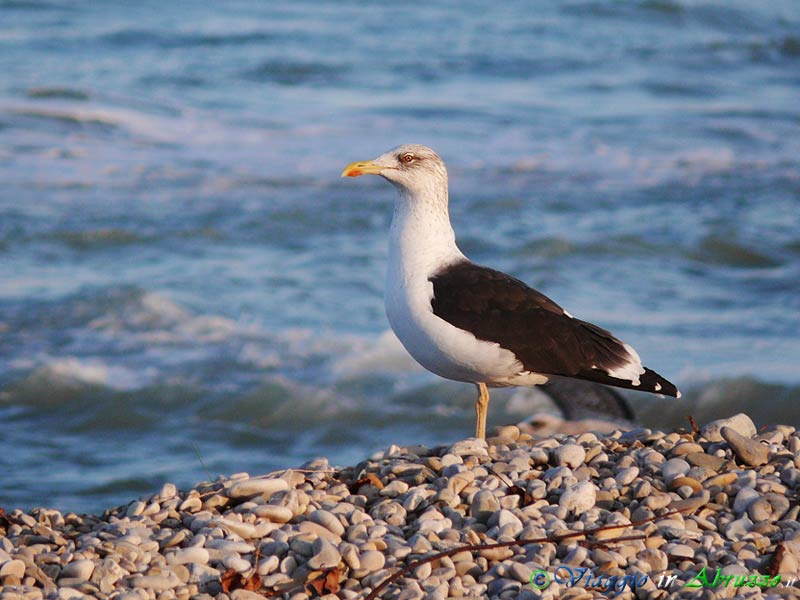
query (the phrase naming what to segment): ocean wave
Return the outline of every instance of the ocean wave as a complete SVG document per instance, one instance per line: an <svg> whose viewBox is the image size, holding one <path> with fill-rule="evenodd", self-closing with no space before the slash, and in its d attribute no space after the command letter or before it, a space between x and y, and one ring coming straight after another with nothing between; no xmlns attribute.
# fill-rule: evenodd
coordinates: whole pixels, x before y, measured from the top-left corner
<svg viewBox="0 0 800 600"><path fill-rule="evenodd" d="M133 290L128 294L122 294L116 299L121 300L107 307L106 313L93 319L87 324L88 328L111 333L136 334L142 342L164 344L187 343L218 343L229 339L234 335L244 333L239 325L230 319L216 315L197 315L165 296L155 292Z"/></svg>
<svg viewBox="0 0 800 600"><path fill-rule="evenodd" d="M353 344L349 352L335 358L331 367L332 373L339 379L348 379L367 375L372 376L379 374L405 374L423 371L422 367L410 356L392 330L386 330L374 339L363 339L359 345Z"/></svg>
<svg viewBox="0 0 800 600"><path fill-rule="evenodd" d="M34 102L23 104L0 104L0 113L4 112L14 116L59 123L77 128L88 126L95 126L109 131L120 130L161 143L179 141L186 127L178 120L123 107L95 103L59 101L48 100L47 102Z"/></svg>
<svg viewBox="0 0 800 600"><path fill-rule="evenodd" d="M23 377L4 386L0 392L2 403L46 407L63 404L85 399L103 392L142 387L146 384L146 378L143 373L134 371L118 366L111 366L97 359L80 359L76 357L66 357L45 359Z"/></svg>
<svg viewBox="0 0 800 600"><path fill-rule="evenodd" d="M773 154L763 156L742 151L733 142L662 153L652 148L642 149L604 142L595 141L588 152L584 147L576 149L561 145L529 156L520 156L510 163L487 167L501 177L535 175L572 182L584 188L588 186L604 189L610 185L637 188L646 188L676 183L685 186L696 186L717 177L750 173L763 175L770 172L791 171L786 168L787 161L796 165L796 158ZM715 130L721 137L729 140L732 134L750 139L751 130L720 124ZM761 131L753 134L763 138L771 134Z"/></svg>

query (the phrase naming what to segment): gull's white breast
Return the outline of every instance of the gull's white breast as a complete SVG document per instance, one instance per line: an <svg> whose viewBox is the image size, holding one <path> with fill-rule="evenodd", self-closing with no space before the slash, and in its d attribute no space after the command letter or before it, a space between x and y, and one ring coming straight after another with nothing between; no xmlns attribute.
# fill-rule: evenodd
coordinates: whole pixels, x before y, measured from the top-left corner
<svg viewBox="0 0 800 600"><path fill-rule="evenodd" d="M429 277L449 263L464 259L463 254L453 245L454 251L442 253L435 251L442 249L422 246L410 255L408 245L398 244L391 240L385 299L386 313L392 328L408 352L425 368L442 377L458 381L489 383L495 385L507 385L525 370L512 352L502 348L496 343L477 339L472 333L459 329L434 314L431 303L433 296L433 285Z"/></svg>

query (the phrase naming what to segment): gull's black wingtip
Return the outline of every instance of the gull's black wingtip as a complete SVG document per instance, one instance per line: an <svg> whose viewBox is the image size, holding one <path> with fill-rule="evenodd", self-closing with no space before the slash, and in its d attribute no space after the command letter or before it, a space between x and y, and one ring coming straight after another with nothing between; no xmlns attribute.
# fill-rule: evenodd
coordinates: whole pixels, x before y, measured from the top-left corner
<svg viewBox="0 0 800 600"><path fill-rule="evenodd" d="M675 385L652 370L645 368L645 373L640 376L640 385L632 388L673 397L680 398L681 394Z"/></svg>
<svg viewBox="0 0 800 600"><path fill-rule="evenodd" d="M680 398L681 394L675 385L655 372L645 367L644 372L640 375L638 384L626 379L613 377L604 372L597 369L587 372L578 373L574 377L616 387L670 396L676 398Z"/></svg>

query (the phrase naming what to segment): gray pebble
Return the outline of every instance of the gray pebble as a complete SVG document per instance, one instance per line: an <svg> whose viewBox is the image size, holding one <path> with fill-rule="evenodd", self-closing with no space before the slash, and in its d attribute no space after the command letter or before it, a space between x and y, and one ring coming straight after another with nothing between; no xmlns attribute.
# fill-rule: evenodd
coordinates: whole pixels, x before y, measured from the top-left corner
<svg viewBox="0 0 800 600"><path fill-rule="evenodd" d="M761 498L761 494L751 487L742 487L737 494L732 505L733 511L737 514L741 514L757 499Z"/></svg>
<svg viewBox="0 0 800 600"><path fill-rule="evenodd" d="M219 570L206 565L202 565L197 563L191 563L188 565L189 575L188 583L195 584L201 584L210 581L214 581L220 579L221 573Z"/></svg>
<svg viewBox="0 0 800 600"><path fill-rule="evenodd" d="M263 518L275 523L279 523L280 524L289 522L292 519L293 515L292 511L288 507L269 504L256 505L251 511L258 517Z"/></svg>
<svg viewBox="0 0 800 600"><path fill-rule="evenodd" d="M186 564L190 563L207 564L209 560L209 552L205 548L195 547L190 547L188 548L180 549L174 552L167 554L166 558L169 564Z"/></svg>
<svg viewBox="0 0 800 600"><path fill-rule="evenodd" d="M180 580L171 572L167 575L136 575L131 578L131 584L136 588L144 588L158 592L164 591L176 587L181 584Z"/></svg>
<svg viewBox="0 0 800 600"><path fill-rule="evenodd" d="M772 506L766 498L758 498L748 505L747 512L754 523L757 522L767 520L772 516Z"/></svg>
<svg viewBox="0 0 800 600"><path fill-rule="evenodd" d="M728 524L725 528L724 534L729 540L736 541L740 540L751 530L753 523L747 516L745 516Z"/></svg>
<svg viewBox="0 0 800 600"><path fill-rule="evenodd" d="M473 497L470 507L470 515L480 522L486 522L494 512L500 509L499 501L493 492L486 490L480 490Z"/></svg>
<svg viewBox="0 0 800 600"><path fill-rule="evenodd" d="M222 551L225 554L237 553L240 554L247 554L255 551L255 547L251 544L246 542L226 539L215 539L210 541L206 544L207 548L211 548Z"/></svg>
<svg viewBox="0 0 800 600"><path fill-rule="evenodd" d="M91 597L78 590L70 587L60 587L57 592L57 596L58 600L73 600L87 598Z"/></svg>
<svg viewBox="0 0 800 600"><path fill-rule="evenodd" d="M146 504L141 501L133 501L128 507L126 512L126 516L131 517L136 517L142 514L146 508Z"/></svg>
<svg viewBox="0 0 800 600"><path fill-rule="evenodd" d="M711 442L719 442L723 440L721 431L723 427L728 427L745 437L750 438L757 434L757 430L750 417L742 413L726 418L713 421L705 425L701 430L701 436Z"/></svg>
<svg viewBox="0 0 800 600"><path fill-rule="evenodd" d="M708 469L709 471L718 472L726 462L724 458L700 452L696 453L691 453L686 455L685 458L690 464Z"/></svg>
<svg viewBox="0 0 800 600"><path fill-rule="evenodd" d="M227 569L232 569L237 572L242 573L249 571L252 567L251 563L243 558L236 554L225 555L222 561L223 566Z"/></svg>
<svg viewBox="0 0 800 600"><path fill-rule="evenodd" d="M722 437L727 441L736 456L744 463L751 466L759 466L767 463L769 456L769 447L759 442L742 435L730 427L722 427L721 432Z"/></svg>
<svg viewBox="0 0 800 600"><path fill-rule="evenodd" d="M467 438L467 439L457 442L449 448L448 453L463 457L466 456L484 456L488 454L488 445L485 439L473 438Z"/></svg>
<svg viewBox="0 0 800 600"><path fill-rule="evenodd" d="M319 509L311 512L308 517L311 521L320 525L340 538L343 535L345 531L344 527L336 516L325 510Z"/></svg>
<svg viewBox="0 0 800 600"><path fill-rule="evenodd" d="M60 576L63 578L73 578L85 580L89 580L95 567L94 561L85 559L71 562L62 568Z"/></svg>
<svg viewBox="0 0 800 600"><path fill-rule="evenodd" d="M510 566L508 572L510 576L524 584L528 584L530 580L531 575L535 569L531 569L530 567L519 562L513 562Z"/></svg>
<svg viewBox="0 0 800 600"><path fill-rule="evenodd" d="M634 466L631 467L623 468L618 471L615 476L616 483L622 486L630 485L637 478L639 474L639 469Z"/></svg>
<svg viewBox="0 0 800 600"><path fill-rule="evenodd" d="M21 580L24 576L26 567L25 563L21 560L16 559L12 559L0 565L0 577L14 576ZM89 579L86 577L82 579Z"/></svg>
<svg viewBox="0 0 800 600"><path fill-rule="evenodd" d="M552 451L555 464L561 466L567 466L572 468L576 468L582 464L587 454L582 446L575 444L564 444L553 449Z"/></svg>
<svg viewBox="0 0 800 600"><path fill-rule="evenodd" d="M177 487L172 483L165 483L162 487L158 495L161 500L164 500L172 498L176 496L178 492Z"/></svg>
<svg viewBox="0 0 800 600"><path fill-rule="evenodd" d="M231 600L263 600L264 596L261 594L252 591L241 589L236 589L231 592L230 596Z"/></svg>
<svg viewBox="0 0 800 600"><path fill-rule="evenodd" d="M522 521L514 514L510 510L502 509L493 514L489 521L489 525L495 524L498 527L503 531L505 535L516 536L523 528Z"/></svg>
<svg viewBox="0 0 800 600"><path fill-rule="evenodd" d="M274 493L289 490L289 483L283 479L248 479L243 481L239 481L231 485L226 491L228 498L251 498L257 496L268 498Z"/></svg>
<svg viewBox="0 0 800 600"><path fill-rule="evenodd" d="M567 511L577 514L587 511L595 505L597 491L595 485L590 481L582 481L568 487L566 491L561 495L558 505Z"/></svg>
<svg viewBox="0 0 800 600"><path fill-rule="evenodd" d="M313 554L308 563L309 567L316 569L331 568L337 566L341 559L341 555L338 549L329 541L323 538L317 538L312 545Z"/></svg>
<svg viewBox="0 0 800 600"><path fill-rule="evenodd" d="M664 549L667 555L679 559L685 559L690 560L694 558L695 552L691 547L685 544L676 543L666 544L665 549Z"/></svg>
<svg viewBox="0 0 800 600"><path fill-rule="evenodd" d="M688 462L680 458L674 458L665 462L662 466L662 475L668 483L677 478L687 474L691 467Z"/></svg>
<svg viewBox="0 0 800 600"><path fill-rule="evenodd" d="M362 553L359 557L360 568L372 572L382 569L385 563L385 558L383 554L375 550L369 550Z"/></svg>
<svg viewBox="0 0 800 600"><path fill-rule="evenodd" d="M202 505L202 501L199 496L192 496L187 498L180 504L179 509L181 511L192 512L190 513L196 512L201 509Z"/></svg>

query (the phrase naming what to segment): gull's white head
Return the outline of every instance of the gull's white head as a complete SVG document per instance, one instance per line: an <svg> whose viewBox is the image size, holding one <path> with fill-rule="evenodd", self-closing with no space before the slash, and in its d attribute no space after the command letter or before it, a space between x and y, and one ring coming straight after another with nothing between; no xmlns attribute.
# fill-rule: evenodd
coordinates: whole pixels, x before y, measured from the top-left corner
<svg viewBox="0 0 800 600"><path fill-rule="evenodd" d="M438 198L447 195L447 173L445 165L441 158L431 149L425 146L417 144L407 144L396 147L373 160L353 163L347 166L342 173L342 177L355 177L367 174L376 174L382 176L398 188L401 194L407 194L415 197L431 195Z"/></svg>

